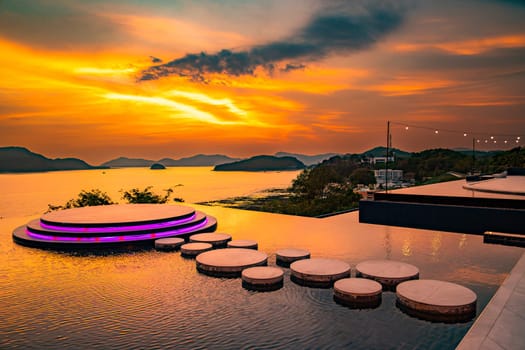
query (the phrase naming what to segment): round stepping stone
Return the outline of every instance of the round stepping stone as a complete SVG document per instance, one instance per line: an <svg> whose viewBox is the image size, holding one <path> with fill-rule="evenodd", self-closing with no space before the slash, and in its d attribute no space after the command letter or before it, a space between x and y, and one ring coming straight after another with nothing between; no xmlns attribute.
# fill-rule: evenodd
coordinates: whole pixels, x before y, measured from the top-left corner
<svg viewBox="0 0 525 350"><path fill-rule="evenodd" d="M397 299L396 303L401 310L410 315L426 320L451 323L468 321L475 317L477 297L473 291L463 286L453 283L435 280L418 280L416 281L407 281L398 285L396 291Z"/></svg>
<svg viewBox="0 0 525 350"><path fill-rule="evenodd" d="M242 279L242 284L244 288L252 290L261 291L271 291L279 289L283 286L284 273L282 269L276 267L262 266L258 266L254 267L251 267L243 270L241 275Z"/></svg>
<svg viewBox="0 0 525 350"><path fill-rule="evenodd" d="M231 240L232 239L231 235L223 233L203 233L201 234L197 234L190 236L190 242L199 242L208 243L212 244L214 248L222 247L226 247L227 242Z"/></svg>
<svg viewBox="0 0 525 350"><path fill-rule="evenodd" d="M185 242L184 239L176 237L171 237L167 238L163 238L155 240L155 247L157 250L170 251L176 250Z"/></svg>
<svg viewBox="0 0 525 350"><path fill-rule="evenodd" d="M378 307L381 303L382 284L369 279L359 278L344 278L334 282L334 300L340 304L353 308L371 308Z"/></svg>
<svg viewBox="0 0 525 350"><path fill-rule="evenodd" d="M291 272L291 279L298 284L307 286L328 288L331 287L334 282L342 278L350 277L351 266L343 261L333 259L316 258L312 259L305 259L293 262L290 266Z"/></svg>
<svg viewBox="0 0 525 350"><path fill-rule="evenodd" d="M202 253L206 252L212 249L214 249L213 248L212 244L208 243L194 242L196 243L189 243L185 244L180 247L181 255L182 256L188 258L193 258L197 256Z"/></svg>
<svg viewBox="0 0 525 350"><path fill-rule="evenodd" d="M227 249L212 250L198 255L196 260L197 270L202 273L213 276L220 277L239 277L244 269L255 266L266 265L268 256L265 253L251 249L239 248L225 248Z"/></svg>
<svg viewBox="0 0 525 350"><path fill-rule="evenodd" d="M387 260L369 260L364 262L357 264L356 268L357 272L357 277L361 277L375 280L383 286L383 290L387 290L394 291L396 286L400 283L408 280L419 279L419 269L413 265L397 261Z"/></svg>
<svg viewBox="0 0 525 350"><path fill-rule="evenodd" d="M227 243L227 247L232 248L240 248L253 249L257 250L258 248L258 244L256 241L252 240L232 240Z"/></svg>
<svg viewBox="0 0 525 350"><path fill-rule="evenodd" d="M292 263L298 260L306 259L310 259L310 253L308 250L292 248L285 249L281 249L276 252L276 264L285 267L289 267L291 263Z"/></svg>

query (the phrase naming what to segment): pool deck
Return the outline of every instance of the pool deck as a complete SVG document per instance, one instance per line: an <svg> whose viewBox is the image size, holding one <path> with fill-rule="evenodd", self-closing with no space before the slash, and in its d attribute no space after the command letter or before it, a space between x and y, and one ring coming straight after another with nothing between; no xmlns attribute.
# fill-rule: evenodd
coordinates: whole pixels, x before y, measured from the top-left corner
<svg viewBox="0 0 525 350"><path fill-rule="evenodd" d="M525 251L519 260L512 270L510 274L490 301L458 346L457 350L485 349L489 350L507 349L525 349Z"/></svg>

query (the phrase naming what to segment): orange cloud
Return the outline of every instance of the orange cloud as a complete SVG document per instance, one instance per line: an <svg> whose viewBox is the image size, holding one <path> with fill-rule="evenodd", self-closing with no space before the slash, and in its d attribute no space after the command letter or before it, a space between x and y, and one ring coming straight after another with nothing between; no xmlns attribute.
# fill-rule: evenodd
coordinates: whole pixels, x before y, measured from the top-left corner
<svg viewBox="0 0 525 350"><path fill-rule="evenodd" d="M459 55L474 55L495 49L502 48L510 48L525 47L525 34L515 34L513 35L508 35L482 38L460 41L451 41L439 43L427 43L419 44L407 43L397 44L393 46L395 51L406 52L421 51L431 49L436 49Z"/></svg>

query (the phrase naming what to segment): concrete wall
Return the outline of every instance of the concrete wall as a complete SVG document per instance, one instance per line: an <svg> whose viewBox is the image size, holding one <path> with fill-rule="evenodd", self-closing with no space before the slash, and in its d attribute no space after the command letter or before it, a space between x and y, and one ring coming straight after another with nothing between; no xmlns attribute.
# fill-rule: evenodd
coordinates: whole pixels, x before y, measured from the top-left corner
<svg viewBox="0 0 525 350"><path fill-rule="evenodd" d="M476 234L482 234L486 231L490 231L525 234L525 210L519 209L480 207L474 207L423 203L403 202L380 200L361 200L359 208L359 221L365 223L388 225L456 232Z"/></svg>

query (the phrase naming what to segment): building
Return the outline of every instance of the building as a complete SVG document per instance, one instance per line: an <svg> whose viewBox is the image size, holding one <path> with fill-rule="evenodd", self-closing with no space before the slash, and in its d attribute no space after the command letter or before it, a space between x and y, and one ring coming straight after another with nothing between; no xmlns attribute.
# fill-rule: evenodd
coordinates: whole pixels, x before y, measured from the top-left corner
<svg viewBox="0 0 525 350"><path fill-rule="evenodd" d="M388 180L388 185L391 186L401 186L403 178L403 170L386 169L381 169L377 170L374 170L374 174L376 181L377 185L385 185L386 180Z"/></svg>

